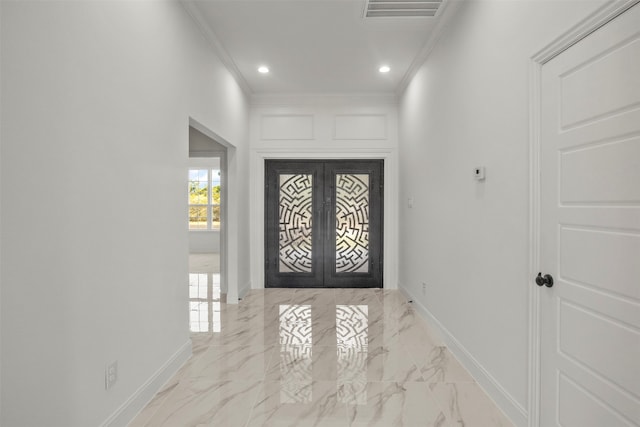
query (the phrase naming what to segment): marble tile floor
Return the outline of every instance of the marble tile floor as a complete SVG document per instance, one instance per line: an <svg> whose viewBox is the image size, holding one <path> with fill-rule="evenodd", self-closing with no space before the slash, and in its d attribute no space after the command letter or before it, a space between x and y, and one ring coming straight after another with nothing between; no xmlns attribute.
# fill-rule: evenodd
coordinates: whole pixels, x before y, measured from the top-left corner
<svg viewBox="0 0 640 427"><path fill-rule="evenodd" d="M190 253L189 256L189 273L220 273L220 253Z"/></svg>
<svg viewBox="0 0 640 427"><path fill-rule="evenodd" d="M211 310L192 325L193 356L165 386L129 426L133 427L242 426L384 426L439 426L492 427L512 425L423 321L399 291L364 289L277 289L253 290L237 305L226 305L207 284L208 307L217 302L217 314Z"/></svg>

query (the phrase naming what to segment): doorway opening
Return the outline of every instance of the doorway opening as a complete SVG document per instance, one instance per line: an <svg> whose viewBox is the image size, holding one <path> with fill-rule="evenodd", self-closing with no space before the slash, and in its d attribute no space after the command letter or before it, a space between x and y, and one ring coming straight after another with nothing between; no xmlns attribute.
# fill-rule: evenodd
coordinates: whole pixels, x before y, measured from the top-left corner
<svg viewBox="0 0 640 427"><path fill-rule="evenodd" d="M225 241L226 235L227 189L226 181L227 171L227 148L213 139L194 128L189 127L189 153L188 172L188 194L189 272L189 297L190 331L196 333L220 331L220 314L222 302L226 302L227 284L225 271L226 259Z"/></svg>
<svg viewBox="0 0 640 427"><path fill-rule="evenodd" d="M383 253L383 160L265 160L265 287L382 287Z"/></svg>

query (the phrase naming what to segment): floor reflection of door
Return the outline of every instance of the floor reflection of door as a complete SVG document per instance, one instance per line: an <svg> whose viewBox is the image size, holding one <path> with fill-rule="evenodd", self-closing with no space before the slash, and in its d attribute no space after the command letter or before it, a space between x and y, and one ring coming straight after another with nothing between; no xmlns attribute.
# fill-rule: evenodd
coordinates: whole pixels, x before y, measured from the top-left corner
<svg viewBox="0 0 640 427"><path fill-rule="evenodd" d="M266 174L265 205L265 287L382 287L383 160L267 160L265 166Z"/></svg>

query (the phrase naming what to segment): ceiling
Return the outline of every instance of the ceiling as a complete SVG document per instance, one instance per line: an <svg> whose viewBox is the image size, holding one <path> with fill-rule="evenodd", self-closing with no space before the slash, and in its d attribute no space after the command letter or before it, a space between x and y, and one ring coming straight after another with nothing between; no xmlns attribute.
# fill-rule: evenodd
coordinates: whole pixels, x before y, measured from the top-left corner
<svg viewBox="0 0 640 427"><path fill-rule="evenodd" d="M406 74L412 70L412 64L423 50L443 8L433 17L402 17L364 18L367 4L383 0L184 0L183 2L221 52L225 62L240 78L241 84L253 94L338 94L395 93ZM267 74L261 74L256 69L265 64L271 71ZM392 70L385 74L378 72L380 65L388 65ZM411 3L419 0L384 0L390 3Z"/></svg>

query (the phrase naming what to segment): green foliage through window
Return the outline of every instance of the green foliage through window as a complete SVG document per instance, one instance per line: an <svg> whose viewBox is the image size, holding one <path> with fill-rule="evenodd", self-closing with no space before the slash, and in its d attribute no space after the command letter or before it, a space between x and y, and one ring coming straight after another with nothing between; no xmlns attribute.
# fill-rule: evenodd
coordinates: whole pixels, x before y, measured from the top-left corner
<svg viewBox="0 0 640 427"><path fill-rule="evenodd" d="M189 230L195 230L220 229L220 212L221 196L220 171L216 169L189 169L189 185L188 189L189 199Z"/></svg>

